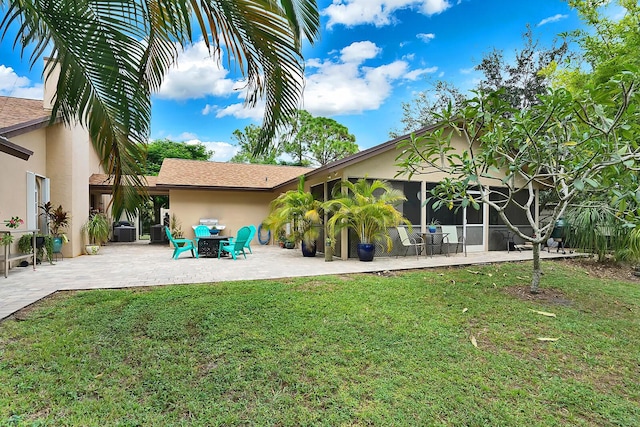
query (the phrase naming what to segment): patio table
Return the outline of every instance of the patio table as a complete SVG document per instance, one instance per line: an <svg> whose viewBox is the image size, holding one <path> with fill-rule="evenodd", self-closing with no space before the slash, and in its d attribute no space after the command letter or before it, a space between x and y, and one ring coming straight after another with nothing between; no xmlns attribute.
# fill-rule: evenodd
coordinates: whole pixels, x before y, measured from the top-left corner
<svg viewBox="0 0 640 427"><path fill-rule="evenodd" d="M228 241L230 237L226 236L214 235L210 235L212 236L197 237L198 245L198 252L199 256L210 257L216 257L217 259L218 253L219 243L222 241ZM222 254L225 255L225 253Z"/></svg>
<svg viewBox="0 0 640 427"><path fill-rule="evenodd" d="M430 257L433 257L434 250L434 246L438 245L442 247L443 240L448 237L449 233L437 232L429 232L423 233L421 232L420 234L424 242L426 247L430 248ZM447 244L447 249L446 256L449 256L448 246Z"/></svg>

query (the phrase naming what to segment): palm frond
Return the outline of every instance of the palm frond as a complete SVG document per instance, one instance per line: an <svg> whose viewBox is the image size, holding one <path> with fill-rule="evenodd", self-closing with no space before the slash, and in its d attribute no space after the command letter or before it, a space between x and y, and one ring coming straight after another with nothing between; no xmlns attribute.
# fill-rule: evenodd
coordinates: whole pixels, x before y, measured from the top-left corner
<svg viewBox="0 0 640 427"><path fill-rule="evenodd" d="M229 61L234 61L247 80L246 105L254 106L260 98L266 97L265 117L258 151L264 151L278 128L285 123L288 116L295 114L302 93L303 69L301 50L302 34L312 43L318 35L319 19L315 0L147 0L52 0L45 2L30 0L8 0L6 13L0 22L0 37L5 38L9 26L18 27L14 47L19 46L23 55L27 48L33 50L29 60L32 67L47 49L52 48L53 63L46 69L47 77L54 77L53 70L60 71L51 120L61 117L66 123L78 122L88 129L105 171L113 177L114 210L123 209L140 199L142 179L139 175L149 130L151 110L150 94L159 88L170 66L176 61L177 44L183 46L192 41L192 20L198 24L210 50L229 49Z"/></svg>
<svg viewBox="0 0 640 427"><path fill-rule="evenodd" d="M315 1L299 1L284 0L280 2L251 0L205 0L201 5L204 14L207 18L213 45L219 47L221 40L229 51L229 61L235 61L247 79L246 85L247 93L245 104L250 107L255 106L257 101L265 97L265 114L256 154L264 152L278 129L286 124L287 118L295 114L299 106L303 88L303 64L301 52L301 33L305 34L312 43L318 35L319 21Z"/></svg>

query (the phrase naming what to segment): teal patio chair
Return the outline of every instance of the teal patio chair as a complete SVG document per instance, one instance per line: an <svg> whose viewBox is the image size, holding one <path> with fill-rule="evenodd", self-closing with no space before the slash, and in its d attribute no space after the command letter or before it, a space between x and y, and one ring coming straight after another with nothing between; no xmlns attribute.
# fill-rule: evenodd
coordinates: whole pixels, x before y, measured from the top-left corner
<svg viewBox="0 0 640 427"><path fill-rule="evenodd" d="M257 230L257 229L254 225L250 225L248 226L249 228L251 233L250 234L245 245L245 249L246 247L252 255L252 250L250 246L251 243L256 234Z"/></svg>
<svg viewBox="0 0 640 427"><path fill-rule="evenodd" d="M207 237L211 236L211 234L209 228L205 225L198 225L194 230L195 238L197 244L198 241L200 236L201 237Z"/></svg>
<svg viewBox="0 0 640 427"><path fill-rule="evenodd" d="M218 252L218 257L219 259L222 252L228 252L232 257L235 261L237 258L237 254L242 253L246 260L246 254L244 250L247 244L251 231L250 227L244 226L238 230L237 234L235 238L230 238L229 240L220 242Z"/></svg>
<svg viewBox="0 0 640 427"><path fill-rule="evenodd" d="M195 245L194 241L190 239L178 238L174 238L171 234L169 227L165 227L167 237L172 244L174 248L173 259L178 259L180 253L187 251L191 251L192 257L198 258L197 246Z"/></svg>

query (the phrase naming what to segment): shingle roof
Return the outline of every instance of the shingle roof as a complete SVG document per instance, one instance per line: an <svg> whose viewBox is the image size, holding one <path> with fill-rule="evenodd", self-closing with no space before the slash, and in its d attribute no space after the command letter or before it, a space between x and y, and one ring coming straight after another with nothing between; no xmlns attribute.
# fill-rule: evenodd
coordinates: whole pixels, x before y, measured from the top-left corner
<svg viewBox="0 0 640 427"><path fill-rule="evenodd" d="M0 134L7 134L9 130L13 130L17 129L38 123L47 123L49 119L51 112L44 109L42 100L35 100L0 96Z"/></svg>
<svg viewBox="0 0 640 427"><path fill-rule="evenodd" d="M283 183L296 178L313 170L312 168L290 166L228 163L175 159L164 159L158 178L157 187L213 188L269 190Z"/></svg>

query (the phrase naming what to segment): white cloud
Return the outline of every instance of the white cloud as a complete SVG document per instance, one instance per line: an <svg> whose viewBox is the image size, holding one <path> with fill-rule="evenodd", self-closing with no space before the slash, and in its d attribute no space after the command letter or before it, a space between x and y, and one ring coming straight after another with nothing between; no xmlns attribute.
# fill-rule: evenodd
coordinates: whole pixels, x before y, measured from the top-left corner
<svg viewBox="0 0 640 427"><path fill-rule="evenodd" d="M340 24L347 26L353 26L365 24L373 24L378 27L388 25L395 22L394 13L399 10L408 8L415 9L428 16L440 13L452 6L448 0L333 0L333 3L320 12L321 14L330 17L326 27L331 28L333 25Z"/></svg>
<svg viewBox="0 0 640 427"><path fill-rule="evenodd" d="M362 41L360 42L355 42L348 46L344 48L340 51L341 55L341 60L346 63L349 62L359 63L365 60L374 58L382 51L373 42L367 41Z"/></svg>
<svg viewBox="0 0 640 427"><path fill-rule="evenodd" d="M433 72L438 68L408 71L408 62L401 60L375 67L368 67L364 65L367 61L380 55L382 49L368 40L353 43L334 53L334 59L309 58L306 63L305 88L301 107L316 115L328 116L340 114L358 114L364 111L378 109L391 93L393 82L402 79L414 79L427 72ZM264 115L264 103L260 103L254 108L245 108L241 102L221 108L207 105L203 111L218 117L231 116L241 119L250 119L260 122Z"/></svg>
<svg viewBox="0 0 640 427"><path fill-rule="evenodd" d="M461 74L469 74L473 72L474 71L474 67L469 67L471 68L467 68L461 69L459 70Z"/></svg>
<svg viewBox="0 0 640 427"><path fill-rule="evenodd" d="M237 153L239 149L235 146L229 143L225 142L201 141L200 139L194 138L183 142L190 144L196 144L200 143L204 145L208 150L214 150L214 155L208 159L211 161L226 162Z"/></svg>
<svg viewBox="0 0 640 427"><path fill-rule="evenodd" d="M208 115L213 113L219 109L219 107L215 105L206 104L202 111L201 110L202 115Z"/></svg>
<svg viewBox="0 0 640 427"><path fill-rule="evenodd" d="M426 0L421 2L421 10L425 15L429 16L440 13L452 6L447 0Z"/></svg>
<svg viewBox="0 0 640 427"><path fill-rule="evenodd" d="M438 67L434 66L429 68L412 70L404 75L404 78L410 80L414 81L416 80L423 75L427 74L431 74L437 72L438 68Z"/></svg>
<svg viewBox="0 0 640 427"><path fill-rule="evenodd" d="M382 50L373 43L367 41L354 43L341 50L339 57L324 60L314 59L307 61L306 68L306 77L303 108L315 115L329 116L343 114L358 114L368 110L377 110L390 95L395 81L412 76L408 70L409 66L406 61L400 60L374 67L365 66L366 61L379 55Z"/></svg>
<svg viewBox="0 0 640 427"><path fill-rule="evenodd" d="M228 96L234 93L237 84L234 80L227 78L229 72L220 65L219 58L215 58L210 55L203 41L199 41L179 53L176 65L168 72L157 96L164 99L182 100L200 98L211 95L218 96Z"/></svg>
<svg viewBox="0 0 640 427"><path fill-rule="evenodd" d="M553 23L568 18L568 15L564 14L556 14L556 15L549 17L546 18L540 21L537 25L538 26L542 26L549 23Z"/></svg>
<svg viewBox="0 0 640 427"><path fill-rule="evenodd" d="M264 117L265 106L264 101L259 101L255 107L251 108L245 106L244 103L240 103L232 104L226 107L217 109L215 117L220 118L227 116L232 116L238 119L251 119L256 121L261 122Z"/></svg>
<svg viewBox="0 0 640 427"><path fill-rule="evenodd" d="M13 68L2 65L0 65L0 95L20 98L33 99L43 99L44 91L42 83L32 83L29 78L17 75Z"/></svg>
<svg viewBox="0 0 640 427"><path fill-rule="evenodd" d="M425 43L428 43L435 38L435 34L431 33L420 33L416 35L416 37Z"/></svg>

